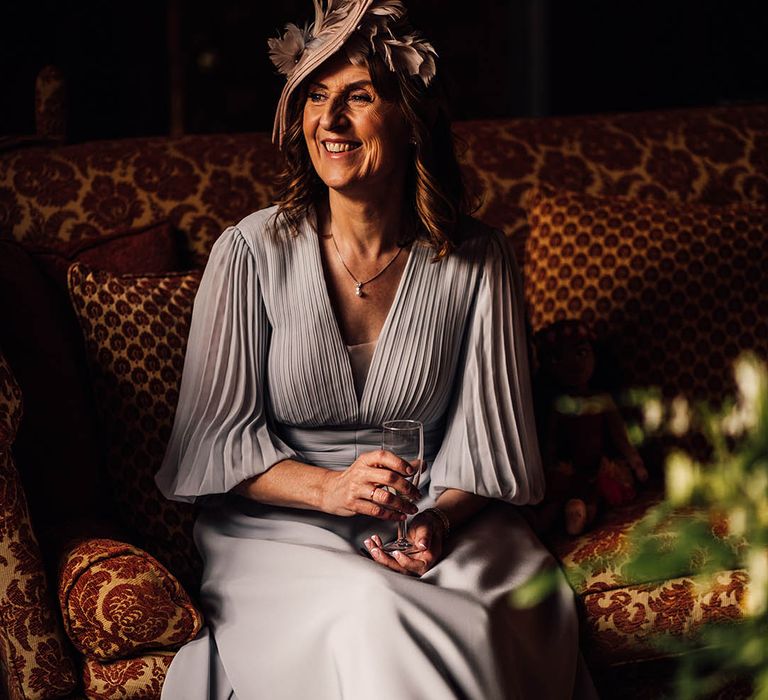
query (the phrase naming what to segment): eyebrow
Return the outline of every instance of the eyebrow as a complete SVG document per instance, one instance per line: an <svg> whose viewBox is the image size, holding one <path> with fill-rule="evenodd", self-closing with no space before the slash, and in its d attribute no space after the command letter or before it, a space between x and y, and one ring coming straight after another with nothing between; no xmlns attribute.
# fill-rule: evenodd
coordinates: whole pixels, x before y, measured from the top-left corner
<svg viewBox="0 0 768 700"><path fill-rule="evenodd" d="M351 83L344 88L347 90L351 90L367 86L372 86L372 81L365 79ZM318 87L324 89L329 89L328 86L320 82L314 81L309 85L312 87Z"/></svg>

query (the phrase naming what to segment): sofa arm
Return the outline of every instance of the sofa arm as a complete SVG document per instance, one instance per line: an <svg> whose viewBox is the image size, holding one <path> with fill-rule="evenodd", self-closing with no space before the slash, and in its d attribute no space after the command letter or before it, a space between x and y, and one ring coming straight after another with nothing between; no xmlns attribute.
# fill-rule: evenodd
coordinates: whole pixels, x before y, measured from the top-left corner
<svg viewBox="0 0 768 700"><path fill-rule="evenodd" d="M53 601L49 591L37 541L33 531L24 490L11 454L11 448L21 417L21 393L4 359L0 354L0 666L7 696L11 700L41 700L60 697L73 691L76 684L74 669Z"/></svg>
<svg viewBox="0 0 768 700"><path fill-rule="evenodd" d="M111 539L91 539L74 543L64 553L61 560L59 578L59 600L66 630L74 646L87 657L105 661L137 655L145 650L175 649L194 638L202 627L203 618L177 579L152 556L135 546Z"/></svg>

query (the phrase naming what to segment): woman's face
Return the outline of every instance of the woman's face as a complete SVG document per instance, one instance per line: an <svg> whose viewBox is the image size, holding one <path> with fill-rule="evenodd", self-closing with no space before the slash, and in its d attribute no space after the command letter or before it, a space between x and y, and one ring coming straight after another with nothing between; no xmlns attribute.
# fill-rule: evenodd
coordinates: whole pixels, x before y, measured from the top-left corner
<svg viewBox="0 0 768 700"><path fill-rule="evenodd" d="M369 69L349 63L346 59L336 58L321 66L309 80L308 92L303 114L303 132L312 163L322 181L331 189L350 194L373 192L390 184L394 178L404 178L409 155L410 130L398 105L381 98L372 86Z"/></svg>

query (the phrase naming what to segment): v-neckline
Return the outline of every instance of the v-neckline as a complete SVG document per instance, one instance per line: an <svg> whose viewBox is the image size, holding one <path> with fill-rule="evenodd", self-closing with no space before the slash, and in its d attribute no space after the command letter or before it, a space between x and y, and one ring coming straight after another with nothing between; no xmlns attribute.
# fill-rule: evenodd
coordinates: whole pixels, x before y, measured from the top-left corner
<svg viewBox="0 0 768 700"><path fill-rule="evenodd" d="M335 348L337 357L346 371L346 393L351 403L356 408L356 418L360 417L363 405L370 391L371 378L388 337L389 330L400 304L413 265L415 253L420 247L417 240L412 244L392 302L388 310L376 341L371 341L376 343L361 394L359 400L356 393L350 358L331 299L324 273L319 236L307 220L305 224L305 233L310 239L315 265L315 280L319 290L319 296L333 331Z"/></svg>

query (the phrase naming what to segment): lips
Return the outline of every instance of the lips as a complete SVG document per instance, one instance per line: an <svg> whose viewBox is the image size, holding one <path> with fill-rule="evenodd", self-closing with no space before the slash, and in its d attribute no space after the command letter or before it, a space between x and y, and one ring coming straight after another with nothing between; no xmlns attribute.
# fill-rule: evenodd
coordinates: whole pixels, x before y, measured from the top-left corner
<svg viewBox="0 0 768 700"><path fill-rule="evenodd" d="M361 146L361 143L352 141L322 141L323 145L326 151L330 153L346 153L355 150Z"/></svg>

